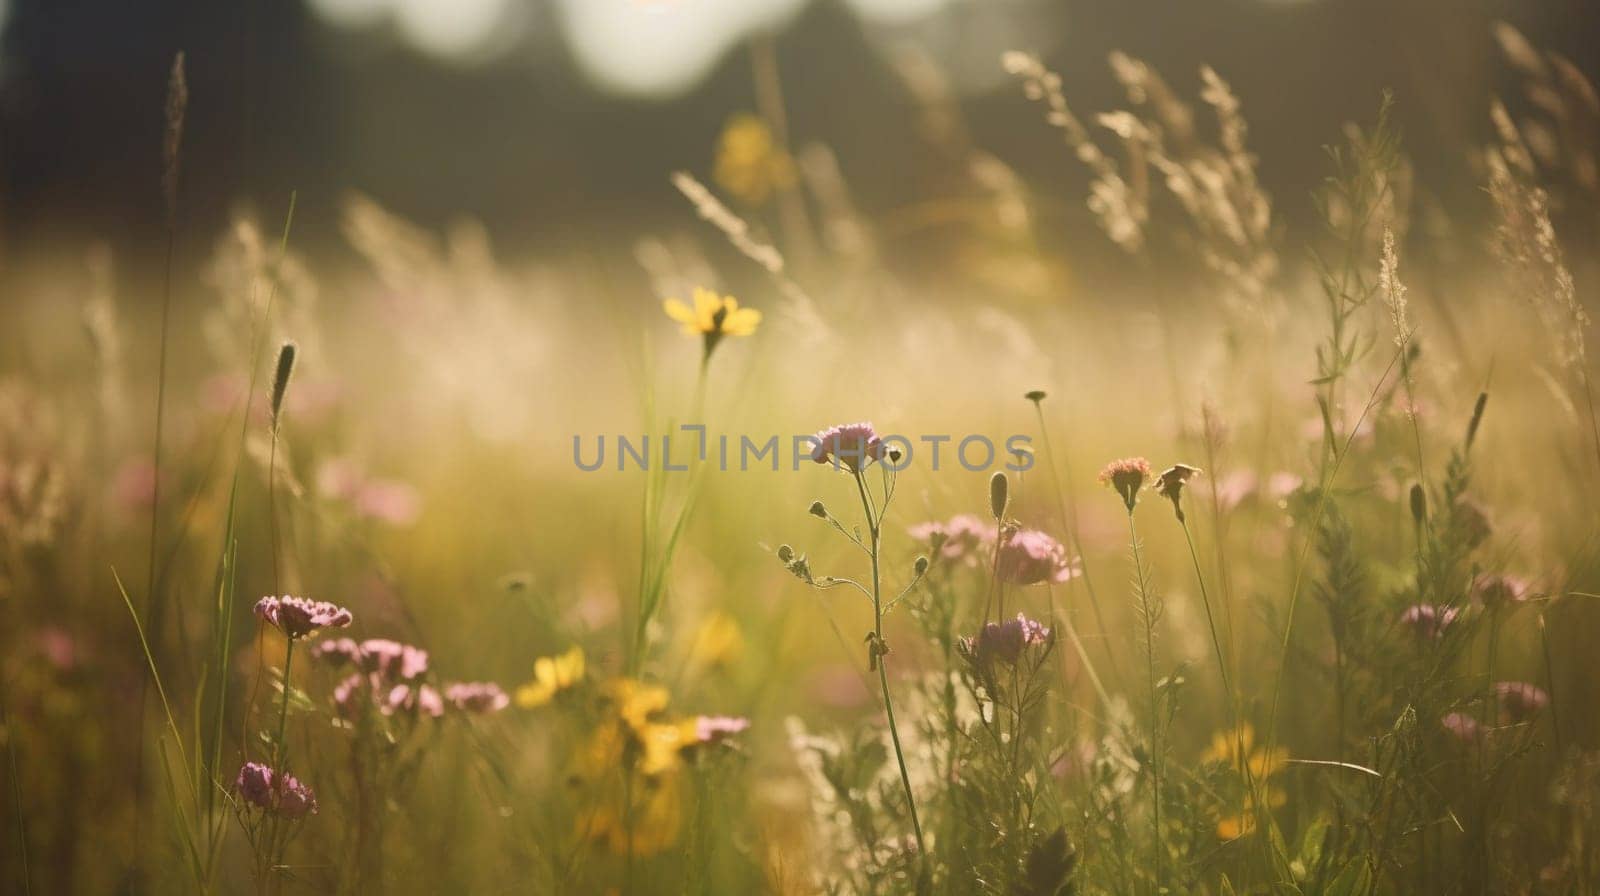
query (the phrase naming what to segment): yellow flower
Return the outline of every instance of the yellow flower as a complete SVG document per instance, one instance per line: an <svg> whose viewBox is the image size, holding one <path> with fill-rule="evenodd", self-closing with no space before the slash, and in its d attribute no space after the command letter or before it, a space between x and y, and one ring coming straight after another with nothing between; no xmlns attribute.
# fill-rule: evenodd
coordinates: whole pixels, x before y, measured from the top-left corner
<svg viewBox="0 0 1600 896"><path fill-rule="evenodd" d="M576 825L577 834L583 839L605 848L613 854L643 857L658 854L675 842L682 824L681 784L675 775L644 782L628 791L615 787L600 803L580 813Z"/></svg>
<svg viewBox="0 0 1600 896"><path fill-rule="evenodd" d="M1226 841L1235 840L1253 833L1256 827L1255 799L1247 796L1241 813L1222 817L1216 825L1216 833L1219 838ZM1267 804L1270 809L1280 807L1287 802L1287 795L1281 788L1267 787Z"/></svg>
<svg viewBox="0 0 1600 896"><path fill-rule="evenodd" d="M1277 747L1270 752L1254 748L1254 730L1249 724L1243 724L1235 731L1222 730L1215 734L1210 746L1200 759L1204 763L1218 763L1237 770L1241 764L1241 757L1248 757L1248 767L1252 780L1263 780L1282 770L1288 762L1287 748Z"/></svg>
<svg viewBox="0 0 1600 896"><path fill-rule="evenodd" d="M534 671L534 680L518 688L514 696L517 705L524 708L533 708L547 704L558 693L574 686L582 680L585 674L585 657L581 647L574 646L566 652L555 656L541 658L536 661Z"/></svg>
<svg viewBox="0 0 1600 896"><path fill-rule="evenodd" d="M643 683L633 678L615 678L603 685L602 692L617 716L632 728L642 728L651 723L658 714L664 712L670 699L669 693L664 687Z"/></svg>
<svg viewBox="0 0 1600 896"><path fill-rule="evenodd" d="M1201 757L1202 763L1218 763L1236 771L1243 767L1248 770L1249 780L1264 794L1267 808L1278 808L1287 801L1287 794L1280 788L1270 785L1269 779L1285 768L1288 762L1288 751L1280 746L1269 751L1255 748L1253 727L1243 723L1238 729L1220 731L1215 734L1210 746ZM1256 798L1254 793L1245 793L1240 812L1220 817L1216 827L1217 836L1224 840L1233 840L1251 834L1256 826Z"/></svg>
<svg viewBox="0 0 1600 896"><path fill-rule="evenodd" d="M711 614L700 626L690 647L688 661L691 668L700 669L725 667L737 661L744 649L744 639L738 623L728 614L718 611Z"/></svg>
<svg viewBox="0 0 1600 896"><path fill-rule="evenodd" d="M574 757L571 777L580 783L600 781L622 769L626 768L645 778L654 778L677 771L681 763L680 751L694 738L693 721L660 724L652 723L636 726L619 719L610 719L601 724Z"/></svg>
<svg viewBox="0 0 1600 896"><path fill-rule="evenodd" d="M587 807L579 816L576 827L579 837L621 855L649 856L665 849L676 840L682 824L680 771L684 763L682 751L697 740L695 718L672 720L663 718L671 696L665 688L629 678L615 678L600 687L605 699L604 715L592 734L573 754L569 779Z"/></svg>
<svg viewBox="0 0 1600 896"><path fill-rule="evenodd" d="M676 298L668 298L662 306L668 316L682 325L682 331L688 335L702 335L704 339L704 355L707 359L724 336L748 336L754 333L762 318L761 311L750 308L740 308L738 300L731 296L721 296L711 290L698 287L693 292L693 308Z"/></svg>
<svg viewBox="0 0 1600 896"><path fill-rule="evenodd" d="M750 205L762 205L776 190L787 189L795 183L795 164L777 143L771 130L761 118L746 114L733 117L727 123L718 139L713 174L715 182L733 196Z"/></svg>

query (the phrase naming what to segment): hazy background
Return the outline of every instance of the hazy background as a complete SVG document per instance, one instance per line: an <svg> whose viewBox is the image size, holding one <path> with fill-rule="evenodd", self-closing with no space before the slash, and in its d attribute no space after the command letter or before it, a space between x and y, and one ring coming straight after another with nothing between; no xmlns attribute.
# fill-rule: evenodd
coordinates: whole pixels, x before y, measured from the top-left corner
<svg viewBox="0 0 1600 896"><path fill-rule="evenodd" d="M687 214L665 176L679 167L706 174L718 128L731 114L754 110L749 35L775 32L793 138L832 146L869 217L937 191L941 168L917 135L915 105L889 60L908 49L933 60L957 89L973 141L1016 168L1031 188L1073 210L1049 226L1075 259L1110 250L1081 204L1085 177L997 63L1004 48L1035 50L1066 78L1066 96L1081 115L1124 104L1104 61L1117 48L1150 61L1187 97L1193 97L1200 63L1211 63L1242 99L1265 182L1287 227L1305 224L1309 190L1325 169L1320 146L1339 138L1330 122L1370 119L1383 87L1392 85L1421 195L1450 207L1482 201L1462 146L1481 144L1489 131L1483 97L1506 77L1487 25L1504 17L1540 46L1567 54L1595 78L1600 8L1583 0L1492 2L1481 0L518 0L0 0L0 266L101 240L134 272L160 248L159 148L167 68L175 50L188 53L191 100L185 159L180 266L205 252L236 202L253 201L274 221L291 189L300 193L294 242L312 255L341 252L334 210L346 190L360 190L425 226L466 214L484 220L500 252L554 254L576 246L620 245Z"/></svg>

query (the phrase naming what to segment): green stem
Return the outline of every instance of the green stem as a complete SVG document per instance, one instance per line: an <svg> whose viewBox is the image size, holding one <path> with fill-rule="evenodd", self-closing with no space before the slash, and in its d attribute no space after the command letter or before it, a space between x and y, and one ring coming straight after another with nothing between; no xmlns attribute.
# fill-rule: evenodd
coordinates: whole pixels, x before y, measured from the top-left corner
<svg viewBox="0 0 1600 896"><path fill-rule="evenodd" d="M886 670L886 657L880 652L875 656L889 731L917 842L919 861L926 862L925 843L895 718ZM861 474L858 469L854 475L868 523L870 536L872 577L872 592L875 648L883 644L880 572L880 543L881 521L873 512L871 500Z"/></svg>
<svg viewBox="0 0 1600 896"><path fill-rule="evenodd" d="M1237 707L1227 669L1227 665L1213 614L1211 604L1192 535L1184 517L1178 517L1185 536L1202 599L1225 694L1234 713L1233 723L1237 726Z"/></svg>
<svg viewBox="0 0 1600 896"><path fill-rule="evenodd" d="M1128 515L1131 548L1135 567L1141 613L1145 630L1145 653L1149 694L1150 732L1149 748L1151 768L1153 825L1154 838L1153 845L1157 890L1162 889L1164 878L1164 851L1161 820L1161 768L1159 746L1159 703L1156 681L1154 646L1154 620L1131 504Z"/></svg>

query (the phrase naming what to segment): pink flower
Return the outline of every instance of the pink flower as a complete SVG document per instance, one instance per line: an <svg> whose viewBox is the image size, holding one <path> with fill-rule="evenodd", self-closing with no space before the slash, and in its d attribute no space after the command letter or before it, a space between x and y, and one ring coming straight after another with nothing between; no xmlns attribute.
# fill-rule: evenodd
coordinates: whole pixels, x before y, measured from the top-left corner
<svg viewBox="0 0 1600 896"><path fill-rule="evenodd" d="M1503 712L1513 722L1523 722L1533 720L1549 703L1549 695L1542 689L1530 683L1524 682L1503 681L1495 684L1494 689Z"/></svg>
<svg viewBox="0 0 1600 896"><path fill-rule="evenodd" d="M1078 574L1075 561L1069 556L1066 548L1049 535L1039 530L1022 529L1010 533L999 549L997 561L997 574L1002 580L1020 585L1030 585L1044 582L1063 583Z"/></svg>
<svg viewBox="0 0 1600 896"><path fill-rule="evenodd" d="M299 819L308 814L316 814L319 808L313 792L292 775L284 775L280 778L273 769L261 763L247 762L241 767L235 783L235 789L244 801L265 811L289 819Z"/></svg>
<svg viewBox="0 0 1600 896"><path fill-rule="evenodd" d="M873 460L882 460L886 450L870 422L861 422L831 427L816 434L813 438L815 443L811 459L818 464L833 463L857 473Z"/></svg>
<svg viewBox="0 0 1600 896"><path fill-rule="evenodd" d="M318 630L326 628L344 628L352 622L351 612L332 603L285 595L263 597L255 604L254 612L259 619L278 628L291 639L302 638Z"/></svg>
<svg viewBox="0 0 1600 896"><path fill-rule="evenodd" d="M958 514L946 522L930 521L910 527L908 534L913 538L929 546L930 551L936 551L936 560L949 561L965 560L969 564L976 561L982 548L993 541L996 528L969 514Z"/></svg>
<svg viewBox="0 0 1600 896"><path fill-rule="evenodd" d="M421 514L421 500L417 490L408 484L399 481L374 479L368 481L355 497L354 505L357 513L365 517L392 525L403 526L413 524Z"/></svg>
<svg viewBox="0 0 1600 896"><path fill-rule="evenodd" d="M427 651L410 645L386 639L370 639L359 643L360 665L363 671L377 675L387 682L399 682L415 680L426 673L429 667L429 656Z"/></svg>
<svg viewBox="0 0 1600 896"><path fill-rule="evenodd" d="M38 648L44 657L59 671L68 671L77 665L79 658L78 642L67 630L54 626L47 626L39 629L36 634Z"/></svg>
<svg viewBox="0 0 1600 896"><path fill-rule="evenodd" d="M364 473L355 462L347 458L332 458L323 462L318 468L316 477L317 487L320 494L327 498L344 501L354 500L360 491L365 479Z"/></svg>
<svg viewBox="0 0 1600 896"><path fill-rule="evenodd" d="M422 713L434 718L441 716L444 710L443 701L438 691L428 684L415 685L399 684L391 688L384 697L379 706L380 711L385 715L392 715L397 712L412 714Z"/></svg>
<svg viewBox="0 0 1600 896"><path fill-rule="evenodd" d="M360 646L351 638L339 638L319 642L311 647L310 652L312 657L323 661L335 668L358 665L361 661L362 653Z"/></svg>
<svg viewBox="0 0 1600 896"><path fill-rule="evenodd" d="M1246 470L1237 470L1224 474L1216 479L1215 490L1215 499L1219 509L1225 511L1232 510L1248 499L1254 497L1259 489L1259 478L1254 472Z"/></svg>
<svg viewBox="0 0 1600 896"><path fill-rule="evenodd" d="M1303 477L1294 473L1281 471L1270 475L1268 481L1268 494L1273 498L1280 501L1286 498L1304 485Z"/></svg>
<svg viewBox="0 0 1600 896"><path fill-rule="evenodd" d="M705 744L719 743L750 728L750 722L747 718L723 716L698 716L695 721L695 734L697 742Z"/></svg>
<svg viewBox="0 0 1600 896"><path fill-rule="evenodd" d="M490 682L453 683L445 688L444 695L445 700L458 710L476 714L486 714L500 711L509 705L509 698L497 684Z"/></svg>
<svg viewBox="0 0 1600 896"><path fill-rule="evenodd" d="M416 489L401 481L371 477L355 462L347 458L331 458L322 463L317 472L317 486L320 494L332 500L348 503L356 514L362 517L398 526L408 525L416 521L421 511L421 499Z"/></svg>
<svg viewBox="0 0 1600 896"><path fill-rule="evenodd" d="M1099 475L1099 481L1103 484L1110 485L1123 499L1127 509L1131 513L1137 501L1138 493L1151 471L1148 461L1142 457L1132 457L1113 461L1104 468Z"/></svg>
<svg viewBox="0 0 1600 896"><path fill-rule="evenodd" d="M352 674L336 685L332 693L332 701L338 716L344 719L353 719L357 714L359 707L357 701L357 697L363 686L369 683L368 677L360 674Z"/></svg>
<svg viewBox="0 0 1600 896"><path fill-rule="evenodd" d="M1413 634L1420 639L1435 640L1442 637L1446 628L1458 617L1458 608L1437 606L1429 604L1417 604L1408 608L1401 614L1400 622L1412 630Z"/></svg>
<svg viewBox="0 0 1600 896"><path fill-rule="evenodd" d="M1483 727L1474 717L1458 712L1453 712L1442 717L1440 723L1444 729L1463 743L1472 744L1480 740L1483 734Z"/></svg>
<svg viewBox="0 0 1600 896"><path fill-rule="evenodd" d="M311 648L311 655L336 668L347 666L357 667L362 673L374 675L389 684L417 679L426 673L429 667L428 651L410 645L387 639L369 639L358 643L348 637L319 642Z"/></svg>

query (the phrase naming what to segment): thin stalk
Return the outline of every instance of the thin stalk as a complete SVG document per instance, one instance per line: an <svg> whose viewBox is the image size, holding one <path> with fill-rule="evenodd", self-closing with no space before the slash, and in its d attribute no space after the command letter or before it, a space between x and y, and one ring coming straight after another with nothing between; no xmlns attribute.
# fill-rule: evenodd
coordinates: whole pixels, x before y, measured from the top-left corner
<svg viewBox="0 0 1600 896"><path fill-rule="evenodd" d="M1213 644L1224 690L1235 713L1233 721L1237 725L1237 706L1233 699L1233 691L1227 669L1227 665L1213 613L1209 596L1193 539L1186 520L1180 517L1179 521L1186 539L1207 619L1209 631Z"/></svg>
<svg viewBox="0 0 1600 896"><path fill-rule="evenodd" d="M1151 768L1153 829L1154 837L1153 845L1157 890L1163 886L1165 867L1161 819L1161 769L1159 735L1159 701L1156 681L1154 635L1155 622L1132 510L1130 506L1128 516L1131 549L1136 573L1136 582L1145 637L1145 651L1150 720L1149 749Z"/></svg>
<svg viewBox="0 0 1600 896"><path fill-rule="evenodd" d="M1079 578L1082 578L1101 641L1105 648L1112 675L1119 680L1124 680L1116 661L1115 654L1110 651L1111 638L1088 569L1077 523L1075 496L1070 487L1064 489L1056 465L1056 457L1042 412L1041 400L1033 402L1041 436L1061 519L1068 532L1079 560ZM1063 456L1062 463L1068 466L1067 473L1069 484L1071 480L1070 458Z"/></svg>
<svg viewBox="0 0 1600 896"><path fill-rule="evenodd" d="M886 657L880 652L875 656L889 731L914 830L920 861L926 862L924 839L895 718L886 670ZM872 502L861 473L857 470L853 472L869 527L872 576L872 593L875 646L883 644L880 569L880 542L881 520L873 511Z"/></svg>
<svg viewBox="0 0 1600 896"><path fill-rule="evenodd" d="M18 830L18 847L20 858L20 866L24 894L31 894L31 876L29 864L26 819L23 809L20 777L16 757L16 736L7 736L8 764L12 783L13 803ZM0 701L0 727L9 731L10 721L8 712L4 703Z"/></svg>

